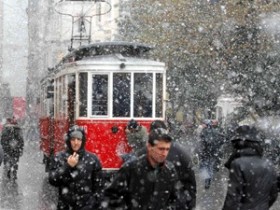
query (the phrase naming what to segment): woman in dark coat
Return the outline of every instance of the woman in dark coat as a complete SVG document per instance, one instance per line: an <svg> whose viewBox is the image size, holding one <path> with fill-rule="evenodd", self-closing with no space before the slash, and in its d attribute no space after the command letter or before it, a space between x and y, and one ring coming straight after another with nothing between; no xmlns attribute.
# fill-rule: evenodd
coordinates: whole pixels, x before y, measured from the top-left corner
<svg viewBox="0 0 280 210"><path fill-rule="evenodd" d="M255 128L245 125L237 128L235 136L232 139L233 146L235 150L225 165L229 170L229 180L227 193L223 208L223 210L268 210L276 200L278 195L277 188L277 177L272 163L268 160L262 157L263 151L261 145L261 141Z"/></svg>
<svg viewBox="0 0 280 210"><path fill-rule="evenodd" d="M71 209L88 210L96 209L99 205L99 199L101 188L101 165L96 155L88 152L84 149L86 139L84 131L81 127L73 126L69 131L67 135L66 141L67 149L56 156L53 164L52 162L49 177L49 183L59 188L59 199L57 209L60 210L67 210Z"/></svg>

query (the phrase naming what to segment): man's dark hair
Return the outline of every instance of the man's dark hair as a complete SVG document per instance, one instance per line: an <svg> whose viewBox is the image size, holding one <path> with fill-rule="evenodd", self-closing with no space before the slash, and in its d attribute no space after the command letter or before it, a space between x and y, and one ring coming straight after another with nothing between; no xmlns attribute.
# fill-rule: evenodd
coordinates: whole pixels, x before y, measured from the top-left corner
<svg viewBox="0 0 280 210"><path fill-rule="evenodd" d="M156 120L152 122L150 126L150 129L151 131L158 128L162 128L167 130L168 129L164 122L165 121L158 120Z"/></svg>
<svg viewBox="0 0 280 210"><path fill-rule="evenodd" d="M151 130L150 135L149 133L148 143L152 145L153 147L156 143L156 141L172 142L172 138L168 135L168 131L166 129L160 128L156 128L158 129Z"/></svg>

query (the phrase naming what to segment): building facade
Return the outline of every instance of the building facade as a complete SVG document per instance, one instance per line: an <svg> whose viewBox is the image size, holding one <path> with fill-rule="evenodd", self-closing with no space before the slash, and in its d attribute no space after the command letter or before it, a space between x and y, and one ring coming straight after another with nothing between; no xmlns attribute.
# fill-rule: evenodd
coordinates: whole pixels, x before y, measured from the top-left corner
<svg viewBox="0 0 280 210"><path fill-rule="evenodd" d="M26 21L25 2L27 1L16 2L14 1L0 0L0 131L2 128L2 126L5 122L7 118L11 118L15 117L17 119L25 117L25 111L24 107L17 106L21 103L13 103L16 97L17 102L21 101L25 101L26 65L26 58L25 54L26 48L26 31L27 25L25 25Z"/></svg>

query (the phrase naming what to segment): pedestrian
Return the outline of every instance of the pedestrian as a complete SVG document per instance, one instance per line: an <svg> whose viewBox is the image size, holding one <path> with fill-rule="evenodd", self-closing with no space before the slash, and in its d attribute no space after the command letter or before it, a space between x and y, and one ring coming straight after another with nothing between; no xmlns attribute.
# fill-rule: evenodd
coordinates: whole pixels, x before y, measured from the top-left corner
<svg viewBox="0 0 280 210"><path fill-rule="evenodd" d="M146 143L147 150L146 154L134 160L126 162L120 169L115 176L112 182L106 190L105 188L104 197L102 204L103 209L118 209L141 210L157 210L176 209L175 207L177 203L179 182L176 170L174 165L166 159L171 146L172 138L165 132L160 129L157 129L150 132L147 144Z"/></svg>
<svg viewBox="0 0 280 210"><path fill-rule="evenodd" d="M6 123L4 124L1 136L1 144L3 149L4 155L4 168L7 178L12 181L16 181L17 179L17 175L19 159L23 154L24 144L24 140L22 134L21 128L20 127L17 123L15 119L8 118Z"/></svg>
<svg viewBox="0 0 280 210"><path fill-rule="evenodd" d="M132 150L130 153L122 155L123 160L126 161L132 158L132 160L135 156L135 152L136 153L141 149L145 147L146 142L148 138L148 134L147 129L143 126L142 126L135 120L133 119L129 121L126 127L125 131L129 146L130 146Z"/></svg>
<svg viewBox="0 0 280 210"><path fill-rule="evenodd" d="M190 154L186 147L178 142L172 141L171 147L167 157L167 160L173 163L175 167L178 174L178 177L182 185L181 184L180 191L180 204L182 204L179 209L183 210L186 209L190 210L195 208L196 204L196 183L195 172L194 174L192 159ZM164 129L168 131L168 129L164 122L160 120L156 120L151 123L150 130L154 130L160 128Z"/></svg>
<svg viewBox="0 0 280 210"><path fill-rule="evenodd" d="M255 127L244 125L237 128L235 134L231 140L234 150L234 151L225 165L229 170L229 177L227 193L224 203L223 210L268 210L276 200L278 195L277 186L277 176L273 164L267 159L263 157L263 150L260 137Z"/></svg>
<svg viewBox="0 0 280 210"><path fill-rule="evenodd" d="M200 138L199 152L200 166L200 174L204 181L204 185L205 189L209 189L210 186L214 176L214 171L215 173L218 169L220 160L219 159L220 152L223 142L223 136L219 133L218 129L213 128L211 120L206 120L204 121L207 126L201 131Z"/></svg>
<svg viewBox="0 0 280 210"><path fill-rule="evenodd" d="M102 187L101 166L100 162L97 156L85 150L86 138L84 128L75 125L70 128L66 136L66 150L58 153L50 167L49 176L49 182L54 186L58 187L59 195L57 210L67 210L71 209L76 210L88 210L97 209L99 205L101 188Z"/></svg>
<svg viewBox="0 0 280 210"><path fill-rule="evenodd" d="M221 166L221 161L223 158L224 149L223 147L226 142L226 138L223 130L219 124L219 121L216 119L215 119L211 121L212 123L213 134L214 136L215 142L217 149L217 153L215 155L217 158L215 162L214 169L215 171L219 171L219 170Z"/></svg>

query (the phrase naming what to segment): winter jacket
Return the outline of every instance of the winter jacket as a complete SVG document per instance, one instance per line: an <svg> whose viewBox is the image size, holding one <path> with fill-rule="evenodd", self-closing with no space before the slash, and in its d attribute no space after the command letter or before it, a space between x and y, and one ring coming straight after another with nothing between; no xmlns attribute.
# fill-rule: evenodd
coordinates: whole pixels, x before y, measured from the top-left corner
<svg viewBox="0 0 280 210"><path fill-rule="evenodd" d="M180 190L180 200L179 205L183 205L179 209L183 210L186 209L190 210L195 208L196 204L196 181L195 174L193 168L193 164L190 155L189 151L182 145L177 142L172 142L167 158L167 160L174 164L176 170L178 174L178 178L182 184ZM146 148L144 147L135 154L139 157L142 156L146 154Z"/></svg>
<svg viewBox="0 0 280 210"><path fill-rule="evenodd" d="M224 203L223 210L268 210L270 206L274 203L278 195L277 188L277 178L276 173L272 164L269 160L263 158L254 150L249 148L245 148L233 154L225 165L230 171L228 187L226 198Z"/></svg>
<svg viewBox="0 0 280 210"><path fill-rule="evenodd" d="M78 164L74 167L69 166L67 162L67 158L72 155L72 151L68 150L64 152L59 153L55 158L53 163L51 164L51 168L49 174L49 183L59 188L59 205L65 207L69 208L70 206L74 209L83 209L87 210L89 209L93 209L99 205L99 198L101 179L101 165L98 159L94 154L87 152L83 149L78 152L79 156L79 160ZM58 207L58 209L63 209L62 207Z"/></svg>
<svg viewBox="0 0 280 210"><path fill-rule="evenodd" d="M105 190L104 195L104 209L116 209L141 210L157 210L176 209L174 206L178 198L178 193L176 185L179 184L177 174L174 165L170 162L166 161L163 165L156 168L153 168L148 161L146 156L142 156L135 160L126 162L117 173L111 185Z"/></svg>
<svg viewBox="0 0 280 210"><path fill-rule="evenodd" d="M11 157L15 157L17 158L21 156L22 156L23 152L24 145L24 141L22 135L20 127L16 124L12 124L9 123L5 124L1 135L1 144L5 155L7 155Z"/></svg>

